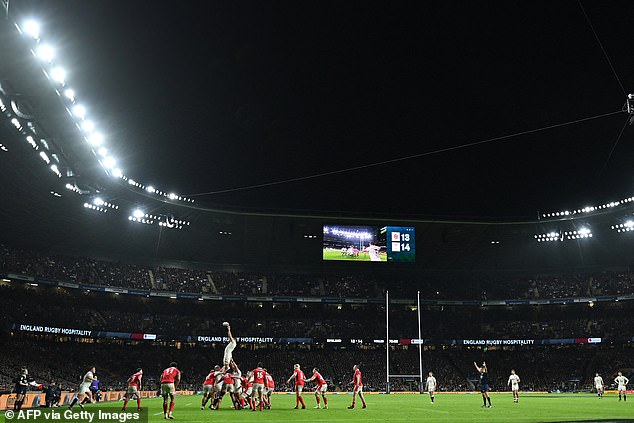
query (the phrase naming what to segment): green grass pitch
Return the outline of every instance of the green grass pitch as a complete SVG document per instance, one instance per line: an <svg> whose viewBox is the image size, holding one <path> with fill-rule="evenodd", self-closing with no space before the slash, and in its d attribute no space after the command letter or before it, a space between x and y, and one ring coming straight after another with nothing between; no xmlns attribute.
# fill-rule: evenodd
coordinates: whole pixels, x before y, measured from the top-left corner
<svg viewBox="0 0 634 423"><path fill-rule="evenodd" d="M294 410L294 395L274 395L272 399L272 409L255 412L248 410L235 410L228 408L230 398L226 397L220 410L200 410L201 395L177 397L174 412L175 421L190 423L217 421L226 421L234 423L249 422L406 422L543 422L634 419L634 398L626 402L619 402L616 395L606 395L602 400L593 395L546 394L542 395L521 394L519 403L514 404L510 394L491 394L493 409L482 409L481 395L477 394L440 394L436 396L436 403L431 405L428 396L399 394L389 395L366 395L368 409L361 409L359 402L354 410L347 410L352 395L329 395L329 410L313 409L315 402L314 395L303 395L308 408L304 410ZM162 399L145 399L141 404L148 412L150 423L163 422ZM134 411L136 403L130 402L128 411ZM104 407L112 408L114 403L106 403ZM86 409L100 406L90 404Z"/></svg>
<svg viewBox="0 0 634 423"><path fill-rule="evenodd" d="M346 255L342 255L340 250L333 250L323 249L323 260L328 260L351 261L370 261L369 254L363 254L361 251L357 257L353 257ZM387 261L387 254L380 254L381 261Z"/></svg>

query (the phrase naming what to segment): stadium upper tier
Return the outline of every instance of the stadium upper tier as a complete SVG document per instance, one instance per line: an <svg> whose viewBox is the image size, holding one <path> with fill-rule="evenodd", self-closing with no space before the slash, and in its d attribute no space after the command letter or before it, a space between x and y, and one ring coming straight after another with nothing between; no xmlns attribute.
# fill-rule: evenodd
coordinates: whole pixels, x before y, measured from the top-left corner
<svg viewBox="0 0 634 423"><path fill-rule="evenodd" d="M512 299L532 300L621 295L634 295L634 274L628 271L608 271L579 274L540 275L478 274L439 274L432 278L427 275L393 272L388 276L379 274L371 275L360 273L335 274L328 272L307 274L280 272L254 272L207 270L179 268L110 262L82 257L54 256L32 251L0 247L0 271L6 274L18 274L64 282L150 291L220 295L298 296L319 297L380 299L388 289L393 298L415 298L417 291L421 291L421 298L428 300L465 300L482 301Z"/></svg>

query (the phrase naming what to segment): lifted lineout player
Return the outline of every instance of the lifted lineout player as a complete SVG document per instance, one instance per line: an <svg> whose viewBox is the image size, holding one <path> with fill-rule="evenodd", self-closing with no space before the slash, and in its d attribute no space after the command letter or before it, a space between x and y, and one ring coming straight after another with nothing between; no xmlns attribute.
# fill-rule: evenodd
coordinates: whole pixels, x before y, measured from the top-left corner
<svg viewBox="0 0 634 423"><path fill-rule="evenodd" d="M349 383L354 385L353 394L352 404L347 409L354 409L357 395L358 395L362 402L362 407L363 409L367 408L366 402L363 394L363 390L362 375L358 365L353 366L354 373L353 380Z"/></svg>
<svg viewBox="0 0 634 423"><path fill-rule="evenodd" d="M172 413L174 408L174 399L177 387L181 379L181 373L177 366L177 362L171 362L168 368L165 369L162 373L160 381L161 385L161 392L163 400L164 419L173 419ZM168 409L167 397L170 397L169 410Z"/></svg>
<svg viewBox="0 0 634 423"><path fill-rule="evenodd" d="M230 324L227 322L223 322L223 326L227 327L229 342L224 351L223 363L225 370L230 368L230 366L232 359L232 354L237 344L236 339L232 335Z"/></svg>
<svg viewBox="0 0 634 423"><path fill-rule="evenodd" d="M431 401L432 405L434 403L435 399L435 391L437 387L437 382L435 377L434 377L432 372L431 371L428 373L428 377L426 380L426 388L429 394Z"/></svg>
<svg viewBox="0 0 634 423"><path fill-rule="evenodd" d="M143 373L142 368L138 368L134 374L129 377L127 381L128 385L127 391L124 397L124 402L122 410L126 411L127 404L132 397L136 396L137 406L137 410L142 411L141 404L142 377Z"/></svg>
<svg viewBox="0 0 634 423"><path fill-rule="evenodd" d="M597 395L599 399L602 399L603 394L604 390L604 382L601 376L600 377L599 372L595 373L594 381L596 392L597 390Z"/></svg>
<svg viewBox="0 0 634 423"><path fill-rule="evenodd" d="M315 392L314 392L317 404L314 408L318 409L321 408L320 401L320 395L323 400L324 404L324 409L328 409L328 401L326 396L327 388L327 383L320 373L318 368L313 368L313 376L305 381L307 383L315 380L316 382Z"/></svg>
<svg viewBox="0 0 634 423"><path fill-rule="evenodd" d="M487 400L488 402L488 408L492 408L491 400L489 394L488 395L489 388L488 369L486 364L483 360L482 366L480 368L475 361L474 363L475 367L480 375L480 391L482 395L483 403L483 408L487 407Z"/></svg>
<svg viewBox="0 0 634 423"><path fill-rule="evenodd" d="M623 376L621 371L619 371L617 376L614 381L617 385L618 392L619 396L619 401L621 401L621 396L623 396L623 400L626 401L627 396L626 395L626 386L629 382L629 379L627 377Z"/></svg>
<svg viewBox="0 0 634 423"><path fill-rule="evenodd" d="M516 373L514 369L512 369L506 386L510 386L512 391L514 403L518 403L518 399L519 387L520 379L518 375Z"/></svg>
<svg viewBox="0 0 634 423"><path fill-rule="evenodd" d="M370 261L381 261L381 259L379 253L382 247L376 245L372 242L370 242L368 247L366 247L366 251L368 252L370 257Z"/></svg>
<svg viewBox="0 0 634 423"><path fill-rule="evenodd" d="M301 369L299 364L295 364L293 373L286 383L289 384L293 379L295 383L296 405L293 409L298 409L300 402L302 405L301 409L305 409L306 407L302 394L303 388L305 384L305 375Z"/></svg>

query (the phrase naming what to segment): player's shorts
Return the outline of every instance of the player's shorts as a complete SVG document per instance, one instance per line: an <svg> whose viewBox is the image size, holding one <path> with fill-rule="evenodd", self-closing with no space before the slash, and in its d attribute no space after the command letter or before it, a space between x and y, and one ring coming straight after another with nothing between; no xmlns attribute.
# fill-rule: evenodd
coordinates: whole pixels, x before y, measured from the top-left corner
<svg viewBox="0 0 634 423"><path fill-rule="evenodd" d="M252 389L253 393L263 393L265 388L263 383L253 383Z"/></svg>
<svg viewBox="0 0 634 423"><path fill-rule="evenodd" d="M135 385L131 385L127 387L127 393L130 394L137 394L138 392L138 387Z"/></svg>
<svg viewBox="0 0 634 423"><path fill-rule="evenodd" d="M222 391L223 387L223 383L222 381L218 383L217 383L214 385L215 391L219 392Z"/></svg>
<svg viewBox="0 0 634 423"><path fill-rule="evenodd" d="M512 384L511 389L511 390L515 392L519 391L519 385L515 384Z"/></svg>
<svg viewBox="0 0 634 423"><path fill-rule="evenodd" d="M603 386L598 385L594 387L597 389L595 390L599 391L603 390Z"/></svg>
<svg viewBox="0 0 634 423"><path fill-rule="evenodd" d="M266 388L265 393L266 395L270 395L274 392L274 388Z"/></svg>
<svg viewBox="0 0 634 423"><path fill-rule="evenodd" d="M489 389L490 389L488 384L481 384L480 387L480 391L481 393L485 393L489 391Z"/></svg>
<svg viewBox="0 0 634 423"><path fill-rule="evenodd" d="M26 394L28 389L27 388L26 386L22 386L20 385L15 388L17 394Z"/></svg>
<svg viewBox="0 0 634 423"><path fill-rule="evenodd" d="M363 385L355 385L353 391L354 392L360 393L363 392Z"/></svg>
<svg viewBox="0 0 634 423"><path fill-rule="evenodd" d="M235 388L233 384L225 384L224 387L223 392L232 393L234 393L235 392Z"/></svg>
<svg viewBox="0 0 634 423"><path fill-rule="evenodd" d="M253 392L253 387L251 386L249 387L248 387L245 393L246 396L251 396Z"/></svg>
<svg viewBox="0 0 634 423"><path fill-rule="evenodd" d="M228 344L225 348L224 352L223 363L225 366L229 366L230 363L232 359L232 353L235 348L236 348L237 342L234 337Z"/></svg>
<svg viewBox="0 0 634 423"><path fill-rule="evenodd" d="M214 391L214 386L209 384L205 384L207 385L203 385L203 394L207 394L208 395L213 393Z"/></svg>
<svg viewBox="0 0 634 423"><path fill-rule="evenodd" d="M301 393L303 391L304 385L296 385L295 390L297 392Z"/></svg>
<svg viewBox="0 0 634 423"><path fill-rule="evenodd" d="M84 382L79 385L78 395L79 394L86 394L90 392L90 388L91 382Z"/></svg>
<svg viewBox="0 0 634 423"><path fill-rule="evenodd" d="M161 383L161 394L164 396L170 395L174 395L175 393L175 387L174 383Z"/></svg>
<svg viewBox="0 0 634 423"><path fill-rule="evenodd" d="M435 386L429 386L427 389L428 392L435 392L436 388Z"/></svg>
<svg viewBox="0 0 634 423"><path fill-rule="evenodd" d="M316 388L316 392L320 392L324 393L327 392L327 384L322 384L324 385L321 385Z"/></svg>
<svg viewBox="0 0 634 423"><path fill-rule="evenodd" d="M620 391L626 391L626 386L624 385L618 385L618 386L617 390Z"/></svg>

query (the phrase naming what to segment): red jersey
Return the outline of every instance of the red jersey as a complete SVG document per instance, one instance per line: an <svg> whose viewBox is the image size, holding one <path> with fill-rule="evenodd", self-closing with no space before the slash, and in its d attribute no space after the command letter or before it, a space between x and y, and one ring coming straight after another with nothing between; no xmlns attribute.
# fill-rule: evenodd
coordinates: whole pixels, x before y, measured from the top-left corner
<svg viewBox="0 0 634 423"><path fill-rule="evenodd" d="M255 383L264 384L264 380L265 374L264 370L260 367L259 367L253 370L253 383Z"/></svg>
<svg viewBox="0 0 634 423"><path fill-rule="evenodd" d="M245 388L247 388L247 389L252 387L253 382L251 382L248 378L244 377L242 377L242 383Z"/></svg>
<svg viewBox="0 0 634 423"><path fill-rule="evenodd" d="M319 372L315 372L314 374L317 385L320 387L327 384L327 383L320 373Z"/></svg>
<svg viewBox="0 0 634 423"><path fill-rule="evenodd" d="M174 367L170 367L165 369L162 373L160 383L175 383L176 381L180 381L181 371Z"/></svg>
<svg viewBox="0 0 634 423"><path fill-rule="evenodd" d="M214 372L210 372L206 377L203 383L203 385L213 385L215 382L215 377Z"/></svg>
<svg viewBox="0 0 634 423"><path fill-rule="evenodd" d="M363 386L361 373L359 369L358 369L354 371L354 376L353 380L354 386Z"/></svg>
<svg viewBox="0 0 634 423"><path fill-rule="evenodd" d="M296 386L304 386L305 384L305 376L302 370L298 369L296 369L294 370L295 376L295 382Z"/></svg>
<svg viewBox="0 0 634 423"><path fill-rule="evenodd" d="M142 373L138 372L136 373L135 373L131 376L130 377L128 381L128 386L135 386L138 388L141 384L142 377Z"/></svg>
<svg viewBox="0 0 634 423"><path fill-rule="evenodd" d="M265 387L272 389L274 388L274 381L271 375L267 373L265 375Z"/></svg>
<svg viewBox="0 0 634 423"><path fill-rule="evenodd" d="M233 385L234 383L232 376L234 375L228 373L223 376L223 383L225 384L229 384Z"/></svg>

